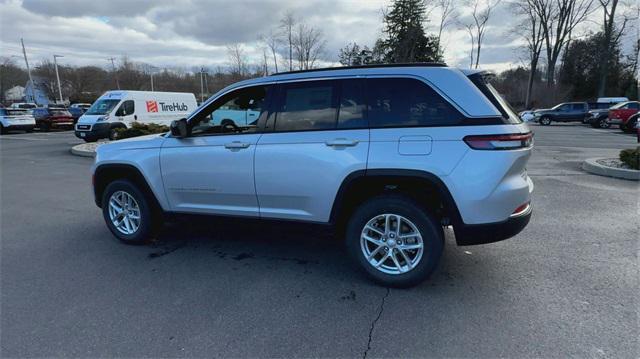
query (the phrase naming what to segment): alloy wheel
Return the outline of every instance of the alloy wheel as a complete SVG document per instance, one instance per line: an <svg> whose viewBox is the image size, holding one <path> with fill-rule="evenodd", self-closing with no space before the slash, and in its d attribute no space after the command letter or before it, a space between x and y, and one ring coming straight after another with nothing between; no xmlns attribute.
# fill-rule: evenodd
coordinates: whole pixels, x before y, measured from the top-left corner
<svg viewBox="0 0 640 359"><path fill-rule="evenodd" d="M395 214L380 214L369 220L365 225L361 233L360 244L362 253L369 264L376 269L384 273L394 275L404 274L412 270L419 264L424 252L424 243L421 235L415 224L405 217Z"/></svg>
<svg viewBox="0 0 640 359"><path fill-rule="evenodd" d="M109 218L116 229L123 234L128 235L132 235L139 229L141 222L141 217L140 208L135 198L125 191L116 191L111 196L109 200Z"/></svg>

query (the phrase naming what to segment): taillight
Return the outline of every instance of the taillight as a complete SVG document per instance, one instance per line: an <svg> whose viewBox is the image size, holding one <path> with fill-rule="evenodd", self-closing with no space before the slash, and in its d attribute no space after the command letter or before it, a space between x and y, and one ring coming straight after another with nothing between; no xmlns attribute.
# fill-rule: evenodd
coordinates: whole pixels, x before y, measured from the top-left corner
<svg viewBox="0 0 640 359"><path fill-rule="evenodd" d="M530 207L530 202L528 202L523 204L517 208L515 210L510 216L511 217L517 217L527 213L529 211Z"/></svg>
<svg viewBox="0 0 640 359"><path fill-rule="evenodd" d="M472 135L464 137L464 141L470 147L477 150L510 150L514 149L527 148L533 146L533 133L529 132L524 134L514 134L492 135Z"/></svg>

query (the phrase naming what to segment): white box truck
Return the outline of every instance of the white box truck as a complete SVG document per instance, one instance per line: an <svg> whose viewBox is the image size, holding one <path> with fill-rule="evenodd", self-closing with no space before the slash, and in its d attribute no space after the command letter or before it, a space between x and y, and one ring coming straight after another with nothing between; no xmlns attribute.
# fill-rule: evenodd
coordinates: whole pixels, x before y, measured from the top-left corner
<svg viewBox="0 0 640 359"><path fill-rule="evenodd" d="M145 124L156 124L169 126L173 120L184 118L197 108L196 98L193 93L159 92L117 90L119 91L108 91L95 101L89 109L79 118L75 128L75 136L88 142L93 142L103 138L114 139L117 128L130 128L134 122Z"/></svg>

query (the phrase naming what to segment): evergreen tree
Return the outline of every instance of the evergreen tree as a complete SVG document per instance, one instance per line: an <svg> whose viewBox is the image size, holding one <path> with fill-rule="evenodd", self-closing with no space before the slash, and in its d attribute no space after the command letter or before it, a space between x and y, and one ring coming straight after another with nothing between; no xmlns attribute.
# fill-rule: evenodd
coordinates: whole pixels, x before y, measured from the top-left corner
<svg viewBox="0 0 640 359"><path fill-rule="evenodd" d="M436 37L430 36L426 36L423 24L426 20L426 9L423 0L394 0L389 11L384 16L385 31L386 37L381 44L384 51L384 62L391 63L430 62L442 61Z"/></svg>

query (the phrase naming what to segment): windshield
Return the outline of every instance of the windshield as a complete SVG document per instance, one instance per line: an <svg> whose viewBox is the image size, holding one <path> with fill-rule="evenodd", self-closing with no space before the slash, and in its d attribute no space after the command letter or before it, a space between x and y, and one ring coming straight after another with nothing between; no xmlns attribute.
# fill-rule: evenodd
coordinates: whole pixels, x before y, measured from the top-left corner
<svg viewBox="0 0 640 359"><path fill-rule="evenodd" d="M120 102L120 100L108 99L99 100L94 103L87 111L84 115L104 115L110 113L113 108Z"/></svg>

